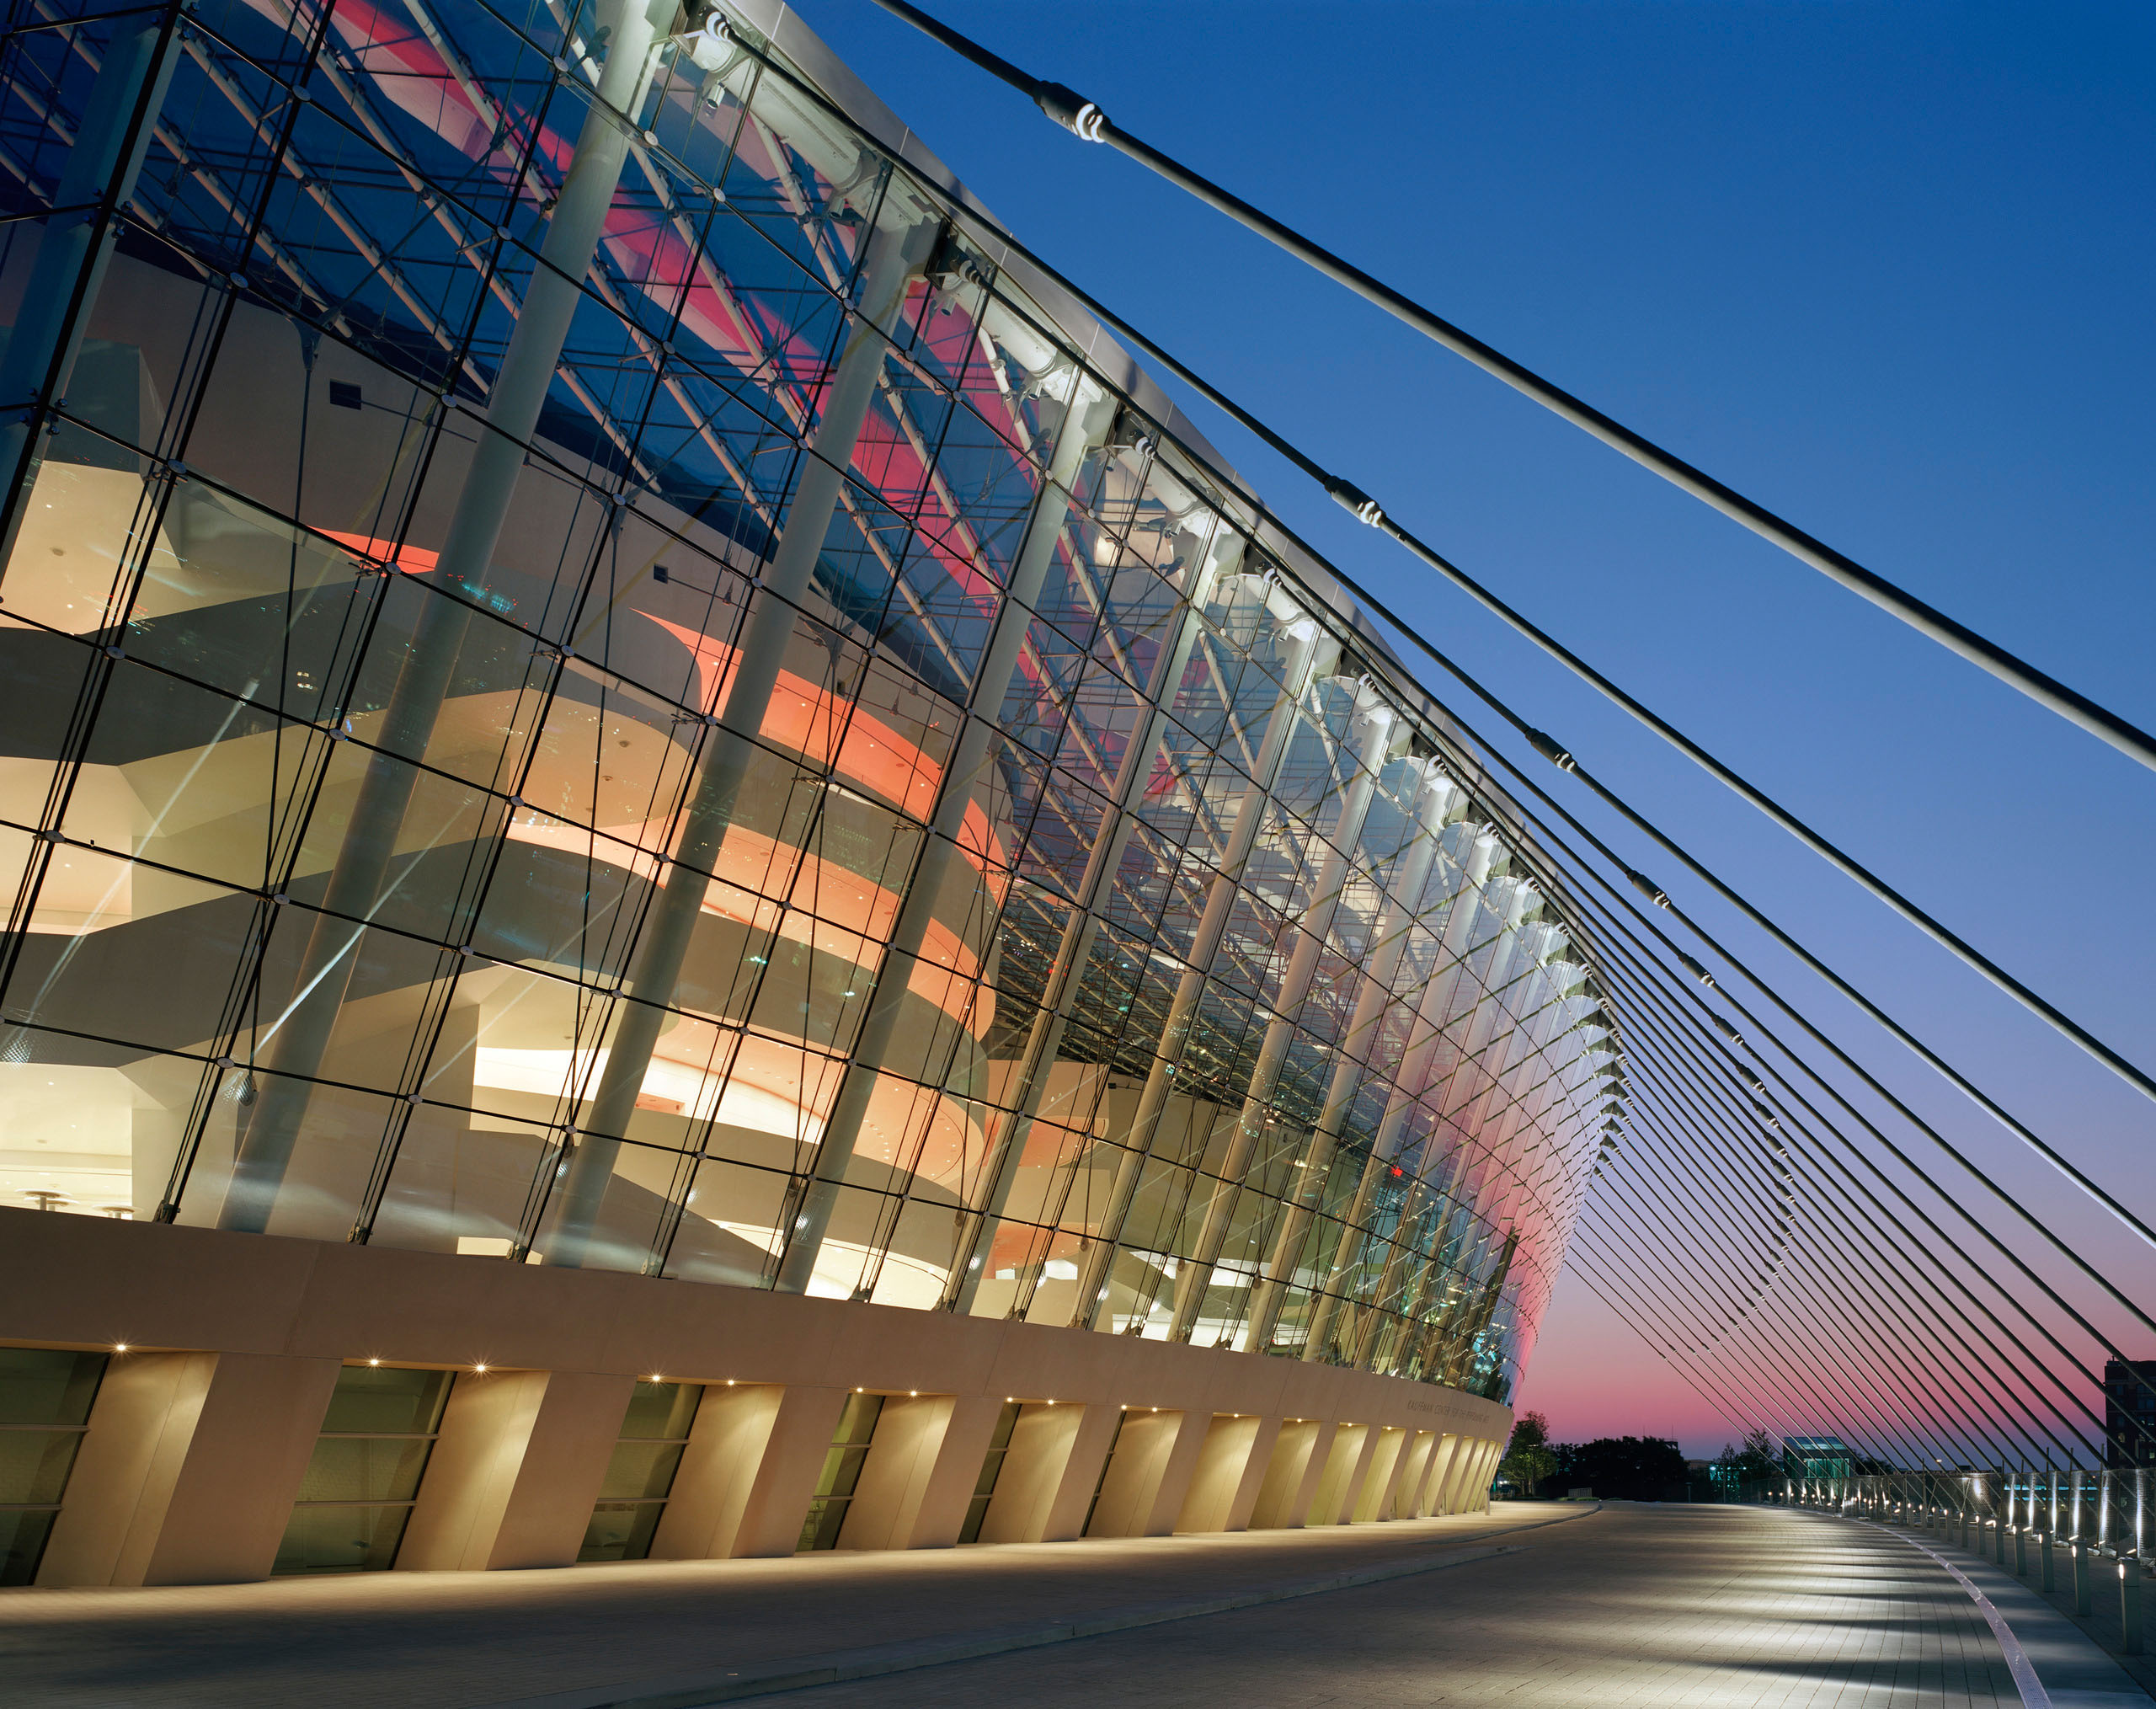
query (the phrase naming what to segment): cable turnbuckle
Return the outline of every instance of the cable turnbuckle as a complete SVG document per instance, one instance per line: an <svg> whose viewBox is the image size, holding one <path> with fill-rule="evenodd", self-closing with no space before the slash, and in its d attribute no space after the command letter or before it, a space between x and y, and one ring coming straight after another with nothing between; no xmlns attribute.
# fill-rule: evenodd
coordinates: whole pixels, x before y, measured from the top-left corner
<svg viewBox="0 0 2156 1709"><path fill-rule="evenodd" d="M1050 119L1086 142L1098 143L1105 142L1104 131L1109 122L1106 115L1097 104L1065 85L1044 81L1035 87L1034 98L1041 110Z"/></svg>
<svg viewBox="0 0 2156 1709"><path fill-rule="evenodd" d="M1324 489L1331 499L1367 526L1381 529L1385 521L1385 514L1380 504L1352 483L1336 477L1327 477Z"/></svg>
<svg viewBox="0 0 2156 1709"><path fill-rule="evenodd" d="M1525 730L1526 738L1537 752L1561 771L1570 773L1577 771L1577 761L1568 750L1547 734L1535 729Z"/></svg>

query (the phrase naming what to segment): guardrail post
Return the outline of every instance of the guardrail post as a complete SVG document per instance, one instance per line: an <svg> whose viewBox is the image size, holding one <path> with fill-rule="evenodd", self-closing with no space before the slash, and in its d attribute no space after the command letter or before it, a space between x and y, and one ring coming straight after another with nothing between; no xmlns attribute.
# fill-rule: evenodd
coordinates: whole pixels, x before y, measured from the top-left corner
<svg viewBox="0 0 2156 1709"><path fill-rule="evenodd" d="M2093 1613L2090 1551L2089 1545L2076 1538L2069 1545L2072 1565L2073 1605L2076 1615L2086 1617Z"/></svg>

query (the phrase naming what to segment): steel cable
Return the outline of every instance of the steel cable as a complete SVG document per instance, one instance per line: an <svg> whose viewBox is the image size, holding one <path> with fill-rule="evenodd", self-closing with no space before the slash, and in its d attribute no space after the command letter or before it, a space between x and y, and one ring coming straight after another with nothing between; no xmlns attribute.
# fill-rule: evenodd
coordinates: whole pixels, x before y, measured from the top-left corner
<svg viewBox="0 0 2156 1709"><path fill-rule="evenodd" d="M2156 738L1657 445L1249 203L1116 126L1098 105L1059 83L1034 77L905 0L876 0L877 4L1034 100L1049 119L1085 140L1113 147L1451 351L1938 643L2148 768L2156 770Z"/></svg>

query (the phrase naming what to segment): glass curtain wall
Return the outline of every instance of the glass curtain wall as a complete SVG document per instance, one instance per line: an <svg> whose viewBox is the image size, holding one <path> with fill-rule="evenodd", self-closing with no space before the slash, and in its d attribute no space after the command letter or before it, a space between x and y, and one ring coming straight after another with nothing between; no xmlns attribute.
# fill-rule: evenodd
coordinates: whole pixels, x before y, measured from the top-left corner
<svg viewBox="0 0 2156 1709"><path fill-rule="evenodd" d="M673 1276L1241 1347L1508 1393L1560 1256L1572 1199L1611 1117L1616 1044L1553 874L1457 734L1118 350L1009 268L930 163L901 168L870 135L889 115L826 105L798 69L822 49L661 1L214 1L135 10L9 0L0 52L0 480L8 483L0 596L0 1201L46 1209Z"/></svg>

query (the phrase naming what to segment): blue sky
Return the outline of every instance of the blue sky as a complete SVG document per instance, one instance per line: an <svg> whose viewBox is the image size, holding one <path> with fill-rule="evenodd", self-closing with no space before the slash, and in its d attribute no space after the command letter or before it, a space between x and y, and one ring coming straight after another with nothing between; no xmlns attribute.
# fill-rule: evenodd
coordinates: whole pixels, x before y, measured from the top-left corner
<svg viewBox="0 0 2156 1709"><path fill-rule="evenodd" d="M2150 399L2156 395L2156 17L2146 7L1797 4L940 4L939 14L1027 68L1079 88L1132 131L1237 190L1504 350L2146 728L2156 728L2156 504ZM1140 171L1047 125L1027 103L862 0L810 0L802 15L1032 247L1345 475L1450 556L2118 1048L2154 1065L2156 779ZM1216 417L1191 412L1286 518L2132 1204L2156 1213L2148 1106L2008 1003ZM1560 1437L1644 1429L1710 1450L1732 1434L1566 1279L1522 1398L1548 1407ZM2156 1266L2117 1244L1987 1124L1769 949L1755 956L1862 1056L2113 1263L2130 1293L2156 1299ZM1611 838L1719 930L1729 916L1660 853L1614 830Z"/></svg>

